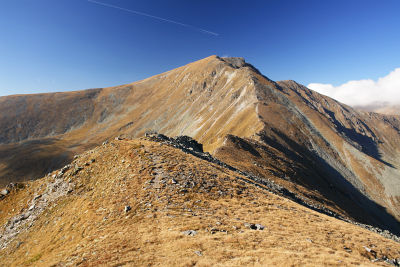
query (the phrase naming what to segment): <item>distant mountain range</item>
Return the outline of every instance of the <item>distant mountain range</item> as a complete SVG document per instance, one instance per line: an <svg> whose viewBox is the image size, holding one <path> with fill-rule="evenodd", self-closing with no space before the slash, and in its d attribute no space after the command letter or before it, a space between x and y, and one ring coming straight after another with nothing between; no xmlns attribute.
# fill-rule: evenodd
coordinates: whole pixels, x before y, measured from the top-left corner
<svg viewBox="0 0 400 267"><path fill-rule="evenodd" d="M386 102L373 102L375 103L371 103L368 105L358 106L354 106L354 108L362 111L373 112L385 114L390 115L400 115L400 104L397 105L388 103Z"/></svg>

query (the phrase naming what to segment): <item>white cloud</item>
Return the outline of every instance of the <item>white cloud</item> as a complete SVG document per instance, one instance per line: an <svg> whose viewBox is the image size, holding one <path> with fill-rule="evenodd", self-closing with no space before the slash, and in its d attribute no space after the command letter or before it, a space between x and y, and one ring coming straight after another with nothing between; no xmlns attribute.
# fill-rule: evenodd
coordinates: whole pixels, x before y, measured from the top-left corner
<svg viewBox="0 0 400 267"><path fill-rule="evenodd" d="M366 105L379 102L386 102L390 104L400 104L400 68L396 68L386 76L380 78L376 81L370 79L364 80L358 80L350 81L336 87L330 84L310 83L307 87L320 93L331 97L339 101L349 105Z"/></svg>

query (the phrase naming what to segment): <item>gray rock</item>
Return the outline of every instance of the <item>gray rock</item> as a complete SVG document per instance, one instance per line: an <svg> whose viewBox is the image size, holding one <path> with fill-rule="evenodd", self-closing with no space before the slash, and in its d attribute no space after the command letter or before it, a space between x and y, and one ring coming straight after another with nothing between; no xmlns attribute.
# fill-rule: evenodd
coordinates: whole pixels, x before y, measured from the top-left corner
<svg viewBox="0 0 400 267"><path fill-rule="evenodd" d="M197 235L197 231L193 230L188 230L181 233L188 236L193 236Z"/></svg>
<svg viewBox="0 0 400 267"><path fill-rule="evenodd" d="M265 228L266 227L260 224L255 224L256 229L259 230L264 230Z"/></svg>
<svg viewBox="0 0 400 267"><path fill-rule="evenodd" d="M199 256L202 256L203 255L201 251L194 251L195 254Z"/></svg>
<svg viewBox="0 0 400 267"><path fill-rule="evenodd" d="M246 65L245 61L243 57L223 57L222 60L226 62L232 66L232 67L236 68L240 68Z"/></svg>
<svg viewBox="0 0 400 267"><path fill-rule="evenodd" d="M212 228L209 230L211 234L214 234L218 232L224 233L228 233L228 231L224 229Z"/></svg>
<svg viewBox="0 0 400 267"><path fill-rule="evenodd" d="M371 249L365 246L364 247L367 252L371 252Z"/></svg>
<svg viewBox="0 0 400 267"><path fill-rule="evenodd" d="M17 223L26 219L31 215L27 213L24 213L17 216L18 217L13 218L13 223Z"/></svg>
<svg viewBox="0 0 400 267"><path fill-rule="evenodd" d="M62 174L64 174L69 168L70 170L71 165L69 164L65 166L60 170L61 175Z"/></svg>
<svg viewBox="0 0 400 267"><path fill-rule="evenodd" d="M343 248L345 251L350 253L351 252L353 251L349 248L345 246Z"/></svg>
<svg viewBox="0 0 400 267"><path fill-rule="evenodd" d="M129 212L131 209L132 208L128 205L126 206L125 206L124 210L125 212Z"/></svg>
<svg viewBox="0 0 400 267"><path fill-rule="evenodd" d="M246 223L244 223L244 226L250 229L255 230L264 230L265 228L266 227L260 224Z"/></svg>
<svg viewBox="0 0 400 267"><path fill-rule="evenodd" d="M0 194L4 196L9 194L11 192L7 189L3 189L0 193Z"/></svg>
<svg viewBox="0 0 400 267"><path fill-rule="evenodd" d="M365 246L364 245L365 250L370 253L372 254L372 257L373 255L376 259L377 253L377 252L373 250L372 249Z"/></svg>
<svg viewBox="0 0 400 267"><path fill-rule="evenodd" d="M83 167L77 166L75 166L74 171L72 173L73 176L77 174L79 171L83 169Z"/></svg>

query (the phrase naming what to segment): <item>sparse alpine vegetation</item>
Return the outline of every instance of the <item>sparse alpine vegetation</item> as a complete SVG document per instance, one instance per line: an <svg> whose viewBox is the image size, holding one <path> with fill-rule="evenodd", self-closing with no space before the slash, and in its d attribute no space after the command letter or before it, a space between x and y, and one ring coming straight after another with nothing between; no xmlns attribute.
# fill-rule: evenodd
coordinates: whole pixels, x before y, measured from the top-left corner
<svg viewBox="0 0 400 267"><path fill-rule="evenodd" d="M246 176L215 163L194 156L193 145L198 146L188 138L168 139L161 135L162 141L152 141L154 137L131 140L120 138L77 156L71 164L40 179L11 190L9 194L1 200L2 211L0 219L4 227L1 233L2 248L0 252L0 259L3 264L14 266L29 265L40 266L63 265L156 265L160 266L213 265L237 266L258 264L267 265L343 265L396 264L399 257L400 244L359 227L312 210L251 183Z"/></svg>
<svg viewBox="0 0 400 267"><path fill-rule="evenodd" d="M0 222L3 226L0 238L1 262L17 265L96 265L100 264L155 265L231 265L262 264L280 265L301 264L308 265L390 263L396 265L400 227L400 116L360 111L317 93L293 81L271 81L242 58L210 57L132 84L72 92L0 97Z"/></svg>

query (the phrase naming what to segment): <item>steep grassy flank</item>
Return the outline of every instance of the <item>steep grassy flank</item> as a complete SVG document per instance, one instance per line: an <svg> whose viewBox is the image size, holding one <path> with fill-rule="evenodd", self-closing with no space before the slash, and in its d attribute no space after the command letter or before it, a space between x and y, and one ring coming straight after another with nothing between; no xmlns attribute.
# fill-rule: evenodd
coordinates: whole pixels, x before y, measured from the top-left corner
<svg viewBox="0 0 400 267"><path fill-rule="evenodd" d="M21 95L0 97L0 156L0 186L4 186L10 181L18 181L38 178L59 165L47 160L46 154L50 154L64 166L73 155L100 144L107 139L118 135L141 136L148 130L155 130L171 136L186 134L192 136L204 144L207 151L212 151L220 145L226 133L249 137L262 128L255 110L256 99L250 77L251 67L237 68L215 56L211 56L183 67L131 84L107 88L73 92L31 95ZM15 161L27 162L22 168L16 168ZM37 150L40 143L40 151L44 153L38 156Z"/></svg>
<svg viewBox="0 0 400 267"><path fill-rule="evenodd" d="M309 210L290 201L259 189L236 178L237 174L166 145L142 139L114 141L83 154L73 161L71 165L36 181L27 183L24 189L14 190L1 201L0 223L4 226L0 243L6 246L0 253L0 260L4 265L17 266L35 266L70 265L96 266L100 264L115 265L198 266L289 265L319 266L324 265L387 265L381 262L370 262L385 256L391 259L399 257L400 244L358 227ZM265 230L253 230L245 226L248 222L265 226ZM189 230L195 231L188 235L184 232ZM374 250L369 253L365 247Z"/></svg>
<svg viewBox="0 0 400 267"><path fill-rule="evenodd" d="M168 136L189 135L203 144L205 150L239 168L256 173L263 179L271 179L318 205L326 206L345 216L400 234L400 121L398 116L387 116L374 113L359 112L328 97L319 94L293 81L273 82L240 58L222 58L212 56L135 83L114 87L66 93L10 96L0 98L0 161L0 186L5 186L8 182L35 179L70 162L73 155L81 153L119 135L133 137L143 136L147 130L155 130ZM248 148L243 149L225 141L227 136L233 136L248 142Z"/></svg>

